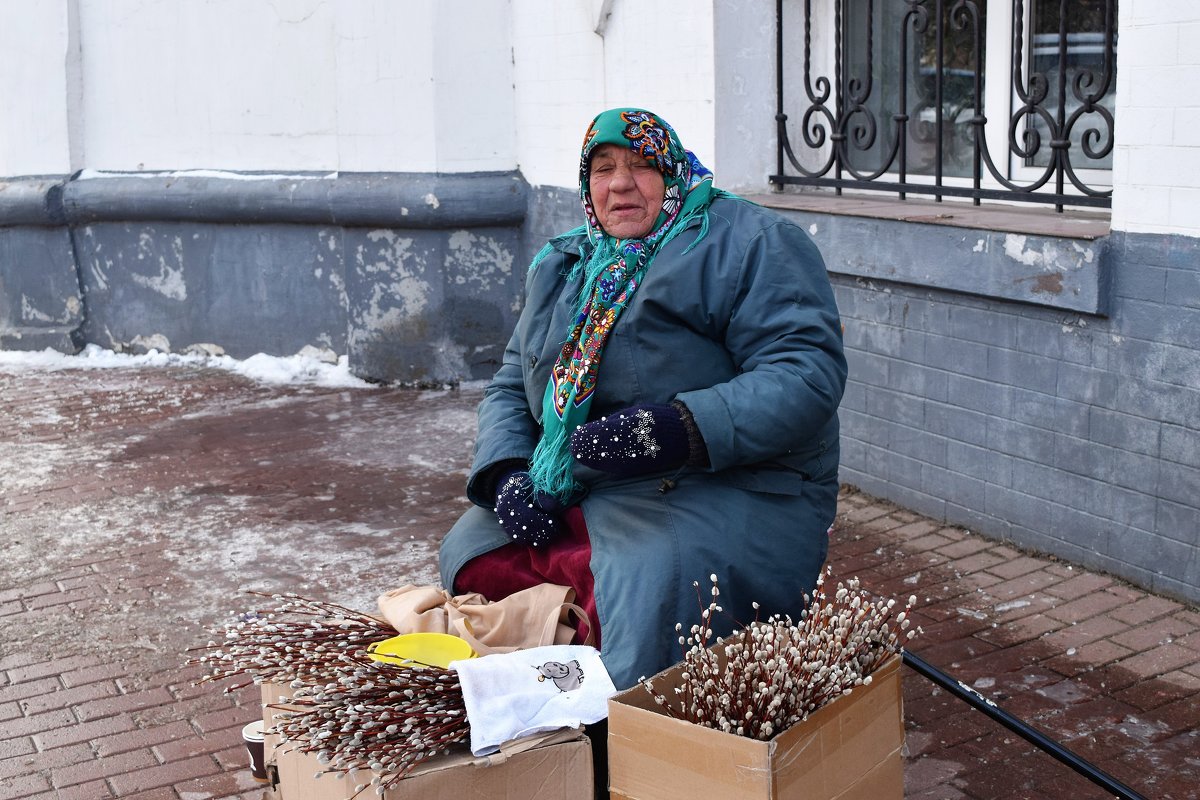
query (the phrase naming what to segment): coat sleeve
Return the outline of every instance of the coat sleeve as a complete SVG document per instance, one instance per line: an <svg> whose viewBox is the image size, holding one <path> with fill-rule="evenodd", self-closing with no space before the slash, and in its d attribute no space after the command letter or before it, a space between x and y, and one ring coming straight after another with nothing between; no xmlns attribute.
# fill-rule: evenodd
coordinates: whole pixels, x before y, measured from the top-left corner
<svg viewBox="0 0 1200 800"><path fill-rule="evenodd" d="M708 449L711 469L716 470L780 458L809 443L833 419L844 389L847 374L839 315L823 261L809 237L798 227L784 220L770 222L749 239L730 287L724 342L738 373L726 383L677 395L691 412ZM732 270L718 270L732 278Z"/></svg>
<svg viewBox="0 0 1200 800"><path fill-rule="evenodd" d="M494 503L492 491L495 477L492 470L502 464L507 469L527 464L533 454L541 435L540 415L544 389L548 382L552 355L547 352L547 329L564 282L562 276L573 258L557 247L527 272L525 284L525 303L505 350L502 362L486 389L478 409L478 427L472 468L467 482L467 496L474 504L491 509ZM568 245L577 244L572 237L563 239Z"/></svg>

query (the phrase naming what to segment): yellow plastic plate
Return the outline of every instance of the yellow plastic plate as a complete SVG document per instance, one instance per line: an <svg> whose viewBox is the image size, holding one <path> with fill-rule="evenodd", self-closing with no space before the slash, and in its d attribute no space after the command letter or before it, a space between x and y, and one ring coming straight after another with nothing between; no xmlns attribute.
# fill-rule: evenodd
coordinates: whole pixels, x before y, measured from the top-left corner
<svg viewBox="0 0 1200 800"><path fill-rule="evenodd" d="M368 656L378 662L407 666L430 666L446 669L451 662L475 657L477 655L466 641L453 635L438 633L413 633L396 636L373 644L368 647Z"/></svg>

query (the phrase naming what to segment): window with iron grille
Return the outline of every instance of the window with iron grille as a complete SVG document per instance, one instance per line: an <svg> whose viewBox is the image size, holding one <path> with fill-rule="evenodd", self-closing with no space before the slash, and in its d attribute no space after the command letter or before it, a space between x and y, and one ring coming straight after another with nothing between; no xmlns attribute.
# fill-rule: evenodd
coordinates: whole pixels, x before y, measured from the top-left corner
<svg viewBox="0 0 1200 800"><path fill-rule="evenodd" d="M1109 207L1116 89L1116 0L789 0L777 0L777 78L778 168L772 183L877 190L928 195L1052 203L1060 210L1066 205Z"/></svg>

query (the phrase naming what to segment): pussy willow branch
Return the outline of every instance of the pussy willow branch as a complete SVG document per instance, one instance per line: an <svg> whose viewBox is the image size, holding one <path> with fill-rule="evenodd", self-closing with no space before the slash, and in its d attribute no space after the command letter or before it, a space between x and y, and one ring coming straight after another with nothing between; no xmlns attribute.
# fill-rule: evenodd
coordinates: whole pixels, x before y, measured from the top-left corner
<svg viewBox="0 0 1200 800"><path fill-rule="evenodd" d="M797 622L781 615L746 624L736 636L714 641L712 623L715 614L722 612L716 575L711 576L711 600L701 613L701 620L684 636L681 623L675 626L683 653L683 670L672 700L655 689L651 681L643 681L647 690L669 715L738 735L764 740L806 718L811 712L858 686L871 683L871 673L915 635L907 616L917 598L911 596L903 610L896 612L896 601L872 598L855 578L838 584L831 597L824 589L827 573L820 575L813 596Z"/></svg>
<svg viewBox="0 0 1200 800"><path fill-rule="evenodd" d="M458 673L443 669L378 663L368 658L367 646L397 634L396 630L381 620L332 603L308 599L292 594L261 595L273 599L273 607L241 614L215 634L224 640L188 651L204 653L186 663L204 665L209 671L198 684L238 676L250 679L225 689L226 693L254 683L273 683L292 690L270 707L277 710L274 729L285 747L315 754L326 767L320 774L371 772L371 780L355 787L355 797L371 785L381 795L426 759L444 752L470 735Z"/></svg>

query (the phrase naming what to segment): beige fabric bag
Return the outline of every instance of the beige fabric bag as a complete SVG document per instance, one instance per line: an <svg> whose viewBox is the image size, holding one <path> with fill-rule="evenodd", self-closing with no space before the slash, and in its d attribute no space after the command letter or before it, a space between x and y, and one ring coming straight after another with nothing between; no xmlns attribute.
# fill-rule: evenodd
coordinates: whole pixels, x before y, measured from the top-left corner
<svg viewBox="0 0 1200 800"><path fill-rule="evenodd" d="M569 621L569 614L574 613L587 623L589 631L588 644L593 640L590 621L582 608L574 603L575 594L572 588L551 584L540 584L491 603L478 592L453 596L443 589L433 586L406 585L389 591L378 598L378 605L383 618L401 634L419 632L450 633L466 640L479 656L553 644L570 644L576 631Z"/></svg>

